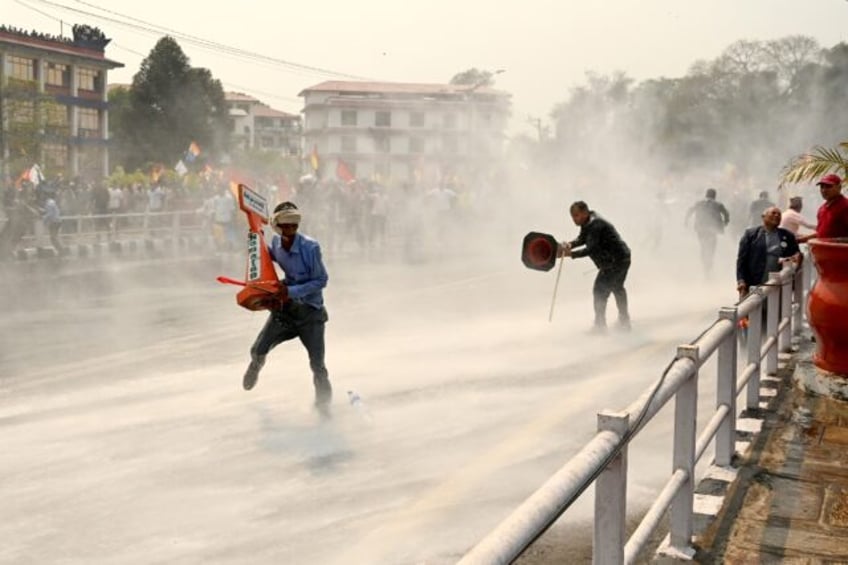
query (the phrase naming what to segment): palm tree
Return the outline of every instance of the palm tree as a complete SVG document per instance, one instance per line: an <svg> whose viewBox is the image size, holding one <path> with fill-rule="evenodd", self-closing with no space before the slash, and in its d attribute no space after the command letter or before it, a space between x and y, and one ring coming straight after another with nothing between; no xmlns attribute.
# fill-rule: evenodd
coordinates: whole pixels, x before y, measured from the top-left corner
<svg viewBox="0 0 848 565"><path fill-rule="evenodd" d="M794 184L813 181L830 172L835 172L844 178L848 175L848 141L843 141L835 148L829 148L821 146L814 147L812 151L795 157L782 169L780 177L780 188L788 184Z"/></svg>

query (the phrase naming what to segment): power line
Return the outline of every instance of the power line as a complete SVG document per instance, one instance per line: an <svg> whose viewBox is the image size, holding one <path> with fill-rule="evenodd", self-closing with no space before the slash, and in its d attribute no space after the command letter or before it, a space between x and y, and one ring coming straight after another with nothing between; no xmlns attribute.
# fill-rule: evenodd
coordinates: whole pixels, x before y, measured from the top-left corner
<svg viewBox="0 0 848 565"><path fill-rule="evenodd" d="M99 7L93 4L85 2L79 2L85 5L90 6L107 13L113 14L132 21L126 21L83 10L49 0L36 0L34 1L60 9L98 19L147 33L156 34L169 34L202 48L224 53L258 62L264 62L286 67L291 71L300 74L304 73L363 80L370 80L368 78L298 63L230 46L181 32Z"/></svg>

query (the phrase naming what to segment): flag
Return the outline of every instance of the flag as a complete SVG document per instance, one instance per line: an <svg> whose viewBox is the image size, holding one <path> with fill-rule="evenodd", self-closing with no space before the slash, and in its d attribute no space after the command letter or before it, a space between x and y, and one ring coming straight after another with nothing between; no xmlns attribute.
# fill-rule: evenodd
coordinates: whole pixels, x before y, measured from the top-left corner
<svg viewBox="0 0 848 565"><path fill-rule="evenodd" d="M151 179L154 184L158 183L159 179L164 171L164 167L161 163L153 164L150 175Z"/></svg>
<svg viewBox="0 0 848 565"><path fill-rule="evenodd" d="M355 177L346 163L341 159L339 159L337 164L336 173L337 177L344 182L348 183L354 181Z"/></svg>
<svg viewBox="0 0 848 565"><path fill-rule="evenodd" d="M192 141L189 146L186 152L185 157L185 161L189 163L193 162L200 153L201 151L199 147L195 141Z"/></svg>
<svg viewBox="0 0 848 565"><path fill-rule="evenodd" d="M28 180L36 187L45 180L45 178L38 164L33 164L28 173Z"/></svg>
<svg viewBox="0 0 848 565"><path fill-rule="evenodd" d="M313 170L317 172L319 167L319 159L317 147L317 144L315 144L310 155L310 163Z"/></svg>
<svg viewBox="0 0 848 565"><path fill-rule="evenodd" d="M175 171L181 176L185 176L183 175L187 174L188 170L185 164L182 159L180 159L175 166Z"/></svg>
<svg viewBox="0 0 848 565"><path fill-rule="evenodd" d="M30 169L24 169L18 178L15 182L15 184L16 188L20 189L22 185L23 182L29 180L30 173Z"/></svg>

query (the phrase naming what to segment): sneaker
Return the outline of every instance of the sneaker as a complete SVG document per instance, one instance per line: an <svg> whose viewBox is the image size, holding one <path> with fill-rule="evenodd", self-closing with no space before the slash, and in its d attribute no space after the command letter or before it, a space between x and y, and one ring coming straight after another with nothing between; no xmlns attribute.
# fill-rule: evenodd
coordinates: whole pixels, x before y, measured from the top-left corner
<svg viewBox="0 0 848 565"><path fill-rule="evenodd" d="M319 407L322 406L326 406L330 404L332 400L332 388L328 380L315 382L315 405Z"/></svg>
<svg viewBox="0 0 848 565"><path fill-rule="evenodd" d="M257 357L252 359L243 377L243 388L247 391L251 390L257 382L259 373L264 364L264 357Z"/></svg>
<svg viewBox="0 0 848 565"><path fill-rule="evenodd" d="M322 380L320 381L315 381L315 399L314 406L323 419L331 418L331 414L330 407L332 399L332 388L328 380Z"/></svg>

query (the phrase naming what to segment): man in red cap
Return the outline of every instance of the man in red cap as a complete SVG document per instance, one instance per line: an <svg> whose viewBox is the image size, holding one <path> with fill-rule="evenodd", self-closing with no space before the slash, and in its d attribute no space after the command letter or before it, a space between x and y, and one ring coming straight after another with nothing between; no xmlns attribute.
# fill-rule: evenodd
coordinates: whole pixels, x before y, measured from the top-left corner
<svg viewBox="0 0 848 565"><path fill-rule="evenodd" d="M817 214L817 227L815 232L798 238L798 242L805 242L813 238L829 238L848 237L848 199L841 192L842 179L837 174L828 174L821 178L817 184L820 189L820 193L825 201L820 207Z"/></svg>

